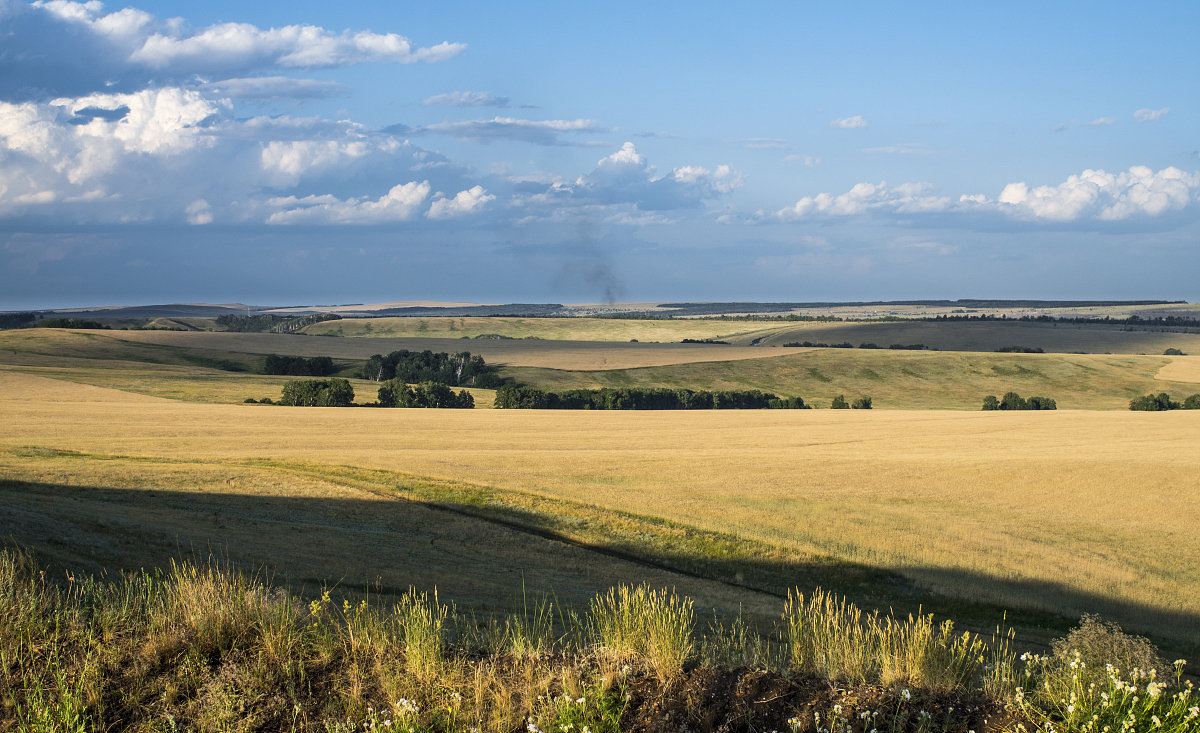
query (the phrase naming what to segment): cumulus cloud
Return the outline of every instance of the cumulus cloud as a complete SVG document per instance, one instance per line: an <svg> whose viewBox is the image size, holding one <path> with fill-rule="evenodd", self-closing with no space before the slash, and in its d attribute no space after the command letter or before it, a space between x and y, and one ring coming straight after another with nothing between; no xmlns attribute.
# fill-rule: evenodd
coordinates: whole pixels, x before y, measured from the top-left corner
<svg viewBox="0 0 1200 733"><path fill-rule="evenodd" d="M1084 124L1091 127L1108 126L1116 123L1116 118L1109 116L1105 116L1090 121Z"/></svg>
<svg viewBox="0 0 1200 733"><path fill-rule="evenodd" d="M868 183L859 183L843 194L820 193L814 196L803 197L794 204L776 212L773 217L780 220L789 221L819 217L840 217L863 214L879 210L891 213L923 213L944 211L952 205L948 198L931 195L932 185L925 183L907 183L894 186L882 182L878 184Z"/></svg>
<svg viewBox="0 0 1200 733"><path fill-rule="evenodd" d="M201 84L200 89L212 95L234 99L314 99L345 95L350 92L346 86L336 82L275 76L266 77L233 78Z"/></svg>
<svg viewBox="0 0 1200 733"><path fill-rule="evenodd" d="M366 197L343 199L330 195L299 197L290 196L271 199L267 205L281 209L267 217L267 223L283 225L298 224L377 224L410 220L416 216L429 195L430 185L428 181L414 182L394 186L388 193L375 200Z"/></svg>
<svg viewBox="0 0 1200 733"><path fill-rule="evenodd" d="M659 212L698 208L705 201L723 196L742 185L744 176L726 164L711 168L686 164L661 175L636 148L632 142L625 142L619 149L599 160L595 169L570 181L556 180L548 184L536 181L525 181L515 186L519 195L516 204L535 212L525 219L544 219L561 220L587 216L616 223L646 223L667 221Z"/></svg>
<svg viewBox="0 0 1200 733"><path fill-rule="evenodd" d="M850 117L835 119L830 123L830 127L838 129L859 129L869 127L868 122L860 115L856 115Z"/></svg>
<svg viewBox="0 0 1200 733"><path fill-rule="evenodd" d="M1169 114L1171 110L1169 107L1165 107L1157 110L1146 108L1138 109L1134 114L1134 118L1139 122L1152 122L1160 120Z"/></svg>
<svg viewBox="0 0 1200 733"><path fill-rule="evenodd" d="M495 95L490 92L476 91L456 91L432 96L424 100L423 104L427 106L482 107L509 107L509 97Z"/></svg>
<svg viewBox="0 0 1200 733"><path fill-rule="evenodd" d="M592 120L583 119L569 120L545 120L539 121L497 116L489 120L476 120L438 123L408 130L409 135L444 134L463 140L486 143L501 140L516 141L551 146L569 144L563 139L564 134L607 132Z"/></svg>
<svg viewBox="0 0 1200 733"><path fill-rule="evenodd" d="M1156 217L1194 205L1200 190L1200 173L1188 173L1173 167L1156 172L1145 166L1135 166L1125 172L1109 173L1102 170L1086 170L1057 185L1032 187L1023 181L1007 184L994 200L983 194L963 194L956 200L933 194L930 184L910 183L893 186L883 183L858 183L842 194L822 193L801 198L794 204L771 214L759 213L759 220L795 221L804 219L845 217L875 213L890 215L915 215L941 213L956 215L977 215L998 214L1021 221L1051 223L1127 220Z"/></svg>
<svg viewBox="0 0 1200 733"><path fill-rule="evenodd" d="M482 186L476 185L469 189L458 192L453 198L436 198L431 204L426 216L431 219L444 219L457 217L474 212L483 207L486 203L495 199L494 195L488 194Z"/></svg>
<svg viewBox="0 0 1200 733"><path fill-rule="evenodd" d="M106 14L103 3L42 0L29 4L7 0L0 17L0 37L5 38L5 52L0 54L0 98L12 100L44 99L53 96L78 95L107 89L121 91L157 84L182 82L198 75L248 75L272 69L299 69L332 67L371 62L413 63L442 61L463 52L464 44L447 42L421 47L399 34L362 31L334 31L306 24L263 29L248 23L222 23L192 31L181 19L162 19L133 7Z"/></svg>
<svg viewBox="0 0 1200 733"><path fill-rule="evenodd" d="M1010 183L1003 189L996 201L997 209L1017 218L1059 222L1086 219L1113 221L1141 217L1152 217L1184 208L1193 203L1200 184L1200 174L1187 173L1171 166L1157 172L1145 166L1135 166L1124 172L1114 174L1099 170L1086 170L1055 186L1030 187L1026 182Z"/></svg>

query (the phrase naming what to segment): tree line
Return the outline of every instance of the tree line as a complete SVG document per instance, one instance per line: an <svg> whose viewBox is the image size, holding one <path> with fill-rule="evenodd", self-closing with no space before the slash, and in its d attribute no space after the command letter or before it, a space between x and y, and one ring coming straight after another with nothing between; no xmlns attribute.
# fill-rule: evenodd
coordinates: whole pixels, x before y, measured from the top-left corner
<svg viewBox="0 0 1200 733"><path fill-rule="evenodd" d="M1163 411L1179 409L1200 409L1200 394L1193 394L1184 399L1182 403L1173 401L1168 393L1163 392L1158 394L1148 394L1131 400L1129 409L1135 411Z"/></svg>
<svg viewBox="0 0 1200 733"><path fill-rule="evenodd" d="M216 317L216 324L227 331L240 332L254 332L291 333L313 324L326 321L339 320L343 317L332 313L319 313L297 316L282 316L274 314L262 314L247 316L229 314Z"/></svg>
<svg viewBox="0 0 1200 733"><path fill-rule="evenodd" d="M802 341L804 342L791 342L785 343L781 346L788 347L825 348L856 348L852 343L848 342L830 344L821 342ZM893 350L937 350L936 348L927 346L923 344L904 344L894 343L885 348ZM860 343L857 348L864 349L880 349L884 348L872 342Z"/></svg>
<svg viewBox="0 0 1200 733"><path fill-rule="evenodd" d="M810 409L800 397L783 398L758 390L732 391L711 391L663 388L613 388L568 390L557 392L522 386L506 385L497 389L495 407L502 409L581 409L604 410L688 410L721 409Z"/></svg>
<svg viewBox="0 0 1200 733"><path fill-rule="evenodd" d="M371 356L359 373L360 378L378 382L397 380L407 383L427 382L452 386L471 386L483 388L497 388L506 382L497 375L498 368L486 364L483 358L465 351L452 354L444 352L397 350L385 356L378 354Z"/></svg>
<svg viewBox="0 0 1200 733"><path fill-rule="evenodd" d="M989 395L984 398L982 410L986 411L997 410L1057 410L1056 401L1051 398L1036 396L1032 396L1026 399L1021 397L1018 393L1010 391L1004 394L1002 398L998 399L993 395Z"/></svg>
<svg viewBox="0 0 1200 733"><path fill-rule="evenodd" d="M336 367L331 357L327 356L306 357L296 356L283 356L271 354L264 359L263 373L270 375L305 376L330 376L336 372Z"/></svg>

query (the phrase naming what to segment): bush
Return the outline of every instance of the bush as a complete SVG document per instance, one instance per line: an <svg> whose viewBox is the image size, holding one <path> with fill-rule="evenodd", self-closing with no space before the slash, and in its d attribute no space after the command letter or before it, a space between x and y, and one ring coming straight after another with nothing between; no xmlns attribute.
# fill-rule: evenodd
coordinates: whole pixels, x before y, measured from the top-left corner
<svg viewBox="0 0 1200 733"><path fill-rule="evenodd" d="M1056 400L1047 397L1033 396L1027 399L1021 397L1018 393L1009 391L999 401L995 396L989 395L984 398L982 410L1057 410Z"/></svg>
<svg viewBox="0 0 1200 733"><path fill-rule="evenodd" d="M982 410L987 411L1000 410L1000 403L996 396L992 395L989 395L984 398L983 403Z"/></svg>
<svg viewBox="0 0 1200 733"><path fill-rule="evenodd" d="M1163 353L1163 355L1184 355L1186 353L1177 348L1167 348Z"/></svg>
<svg viewBox="0 0 1200 733"><path fill-rule="evenodd" d="M1044 349L1040 347L1012 346L1006 346L995 349L995 353L1044 353Z"/></svg>
<svg viewBox="0 0 1200 733"><path fill-rule="evenodd" d="M465 352L450 353L444 352L397 350L385 356L378 354L371 356L358 374L361 378L381 382L395 379L407 384L435 383L453 386L472 386L484 388L498 388L505 382L497 374L497 368L486 364L482 357Z"/></svg>
<svg viewBox="0 0 1200 733"><path fill-rule="evenodd" d="M1180 409L1181 405L1171 400L1169 394L1164 392L1156 395L1150 394L1135 398L1130 403L1130 410L1135 411L1165 411L1173 409Z"/></svg>
<svg viewBox="0 0 1200 733"><path fill-rule="evenodd" d="M872 409L872 398L869 396L863 396L855 400L850 406L854 409Z"/></svg>
<svg viewBox="0 0 1200 733"><path fill-rule="evenodd" d="M271 375L304 376L330 376L337 370L330 356L320 356L308 358L298 356L282 356L270 353L264 360L263 373Z"/></svg>
<svg viewBox="0 0 1200 733"><path fill-rule="evenodd" d="M831 409L849 409L849 405L845 399L843 395L839 395L833 399L831 405Z"/></svg>
<svg viewBox="0 0 1200 733"><path fill-rule="evenodd" d="M331 379L295 380L287 382L284 386L279 404L291 406L343 407L352 405L354 397L353 388L346 379L332 378Z"/></svg>
<svg viewBox="0 0 1200 733"><path fill-rule="evenodd" d="M1182 409L1200 409L1200 394L1194 394L1184 399L1182 405Z"/></svg>
<svg viewBox="0 0 1200 733"><path fill-rule="evenodd" d="M768 407L774 409L811 409L811 406L807 405L801 397L797 396L795 397L776 399L769 401Z"/></svg>
<svg viewBox="0 0 1200 733"><path fill-rule="evenodd" d="M244 404L258 404L258 400L252 397L244 399Z"/></svg>
<svg viewBox="0 0 1200 733"><path fill-rule="evenodd" d="M410 408L454 408L469 409L474 407L474 397L464 389L456 395L447 385L430 382L424 382L411 387L402 381L394 378L381 386L378 392L378 399L380 406Z"/></svg>

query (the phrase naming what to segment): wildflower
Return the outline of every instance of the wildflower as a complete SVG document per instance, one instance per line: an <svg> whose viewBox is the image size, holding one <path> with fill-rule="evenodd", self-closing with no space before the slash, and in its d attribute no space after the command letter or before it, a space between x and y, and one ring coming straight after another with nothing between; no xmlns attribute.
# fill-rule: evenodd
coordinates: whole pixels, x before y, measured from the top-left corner
<svg viewBox="0 0 1200 733"><path fill-rule="evenodd" d="M1157 698L1161 693L1164 685L1152 681L1147 686L1147 692L1151 698Z"/></svg>
<svg viewBox="0 0 1200 733"><path fill-rule="evenodd" d="M575 700L576 704L583 705L584 705L586 701L586 697L580 697Z"/></svg>
<svg viewBox="0 0 1200 733"><path fill-rule="evenodd" d="M902 695L906 701L911 699L912 696L910 692L907 688L906 688L902 690Z"/></svg>

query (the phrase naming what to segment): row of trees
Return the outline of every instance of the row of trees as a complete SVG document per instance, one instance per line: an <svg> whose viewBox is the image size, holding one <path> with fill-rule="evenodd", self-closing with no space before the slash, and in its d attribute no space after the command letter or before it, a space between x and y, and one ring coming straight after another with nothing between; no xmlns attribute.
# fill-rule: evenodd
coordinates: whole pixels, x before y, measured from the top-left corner
<svg viewBox="0 0 1200 733"><path fill-rule="evenodd" d="M352 405L354 398L354 391L348 380L339 378L329 379L293 380L284 385L281 398L278 404L292 406L335 407L347 407Z"/></svg>
<svg viewBox="0 0 1200 733"><path fill-rule="evenodd" d="M455 394L447 385L430 382L426 382L410 386L401 380L393 379L381 386L378 392L378 404L383 407L420 408L448 408L469 409L474 407L474 397L464 389Z"/></svg>
<svg viewBox="0 0 1200 733"><path fill-rule="evenodd" d="M270 375L305 376L329 376L335 373L336 368L330 356L320 356L308 358L297 356L283 356L272 354L264 359L263 373Z"/></svg>
<svg viewBox="0 0 1200 733"><path fill-rule="evenodd" d="M273 314L265 314L242 316L229 314L216 317L216 324L227 331L240 332L257 332L292 333L312 324L332 320L341 320L341 316L330 313L320 313L298 316L281 316Z"/></svg>
<svg viewBox="0 0 1200 733"><path fill-rule="evenodd" d="M687 389L652 388L606 388L595 390L582 389L554 392L528 387L506 385L497 389L495 407L503 409L587 409L610 410L678 410L701 409L808 409L801 397L783 398L757 390L735 391L695 391Z"/></svg>
<svg viewBox="0 0 1200 733"><path fill-rule="evenodd" d="M1194 394L1184 399L1182 403L1176 402L1171 399L1169 393L1149 394L1130 400L1130 410L1137 411L1164 411L1178 409L1200 409L1200 394Z"/></svg>
<svg viewBox="0 0 1200 733"><path fill-rule="evenodd" d="M1055 399L1044 397L1032 396L1027 399L1021 397L1017 392L1007 392L1002 398L998 399L992 394L984 398L982 409L986 411L995 410L1057 410Z"/></svg>
<svg viewBox="0 0 1200 733"><path fill-rule="evenodd" d="M789 342L782 345L786 347L825 348L843 348L847 349L856 348L852 343L846 342L830 344L821 342L802 341L804 342ZM937 350L932 347L927 346L923 344L904 344L896 343L888 346L887 349L896 350ZM864 349L881 349L886 348L872 342L865 342L858 345L857 348Z"/></svg>
<svg viewBox="0 0 1200 733"><path fill-rule="evenodd" d="M868 396L859 397L852 402L848 402L843 395L839 395L832 400L831 409L872 409L872 398Z"/></svg>
<svg viewBox="0 0 1200 733"><path fill-rule="evenodd" d="M420 352L400 350L385 355L372 355L360 371L361 378L381 382L395 379L407 383L419 383L428 382L453 386L472 386L484 388L497 388L505 382L497 374L497 368L486 364L482 356L473 356L468 352L449 353L443 352L437 353L427 350Z"/></svg>

